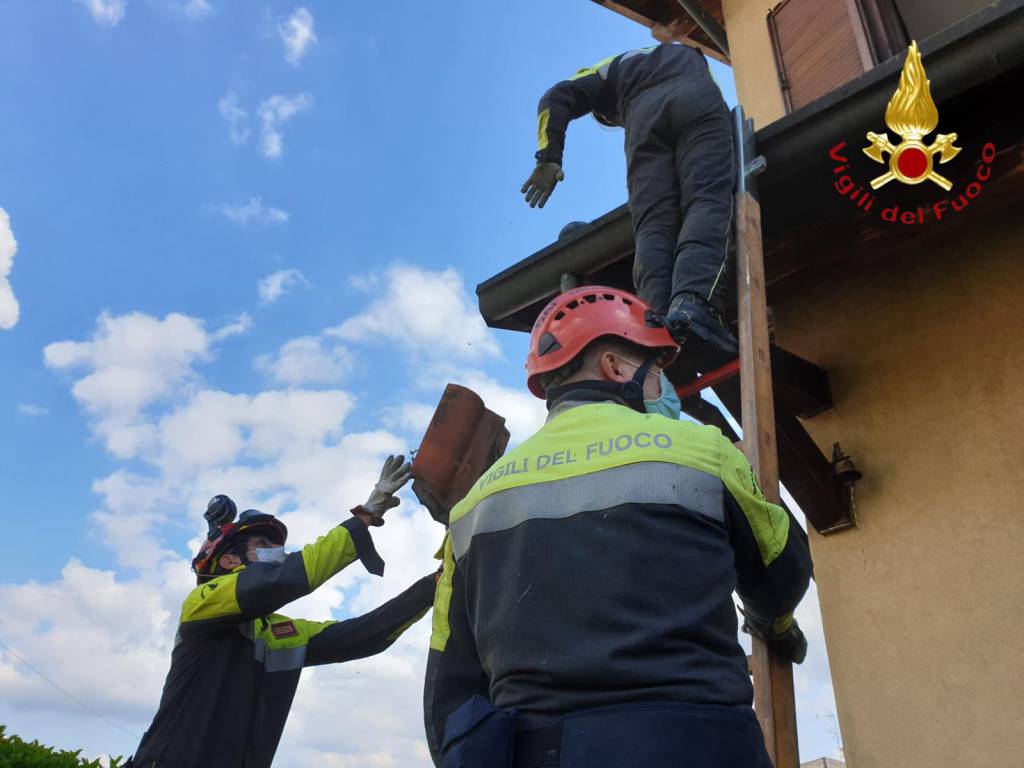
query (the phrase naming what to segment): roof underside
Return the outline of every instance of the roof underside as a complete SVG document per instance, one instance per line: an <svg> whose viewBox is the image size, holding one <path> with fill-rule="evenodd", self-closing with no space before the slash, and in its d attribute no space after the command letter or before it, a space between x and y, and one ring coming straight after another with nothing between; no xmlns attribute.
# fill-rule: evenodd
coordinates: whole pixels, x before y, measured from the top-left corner
<svg viewBox="0 0 1024 768"><path fill-rule="evenodd" d="M655 24L663 24L671 30L675 40L695 48L720 61L728 63L728 54L720 49L706 34L677 0L591 0L596 3L647 27L651 27ZM706 13L715 20L720 27L725 28L722 0L700 0L700 4Z"/></svg>
<svg viewBox="0 0 1024 768"><path fill-rule="evenodd" d="M801 287L801 277L852 258L879 258L903 247L920 247L929 237L945 237L957 219L948 215L939 226L909 227L880 220L880 208L895 205L911 210L956 195L921 186L889 185L878 192L875 210L866 213L833 189L835 164L829 151L844 141L838 153L849 159L851 176L864 183L883 169L861 153L867 131L884 132L884 111L897 83L903 56L887 61L844 86L756 132L758 151L767 159L768 169L759 179L769 300ZM1024 0L997 3L919 44L940 116L939 131L958 133L962 154L941 171L958 182L954 192L963 190L980 161L981 146L993 142L998 152L983 194L971 203L972 218L985 210L997 210L1024 201L1024 101L1019 96L1024 90ZM560 290L560 277L568 272L587 283L606 284L631 289L633 245L631 220L624 204L567 237L544 248L477 286L481 314L491 327L528 331L543 305Z"/></svg>

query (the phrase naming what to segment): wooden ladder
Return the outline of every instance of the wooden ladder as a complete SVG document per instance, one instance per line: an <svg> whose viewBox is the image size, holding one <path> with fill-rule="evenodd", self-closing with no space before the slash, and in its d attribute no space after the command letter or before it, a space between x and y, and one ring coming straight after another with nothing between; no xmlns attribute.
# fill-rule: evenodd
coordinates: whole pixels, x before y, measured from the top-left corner
<svg viewBox="0 0 1024 768"><path fill-rule="evenodd" d="M756 178L766 167L765 159L756 153L752 120L745 116L739 104L733 111L736 167L735 226L740 385L742 404L743 451L755 472L768 502L780 503L778 458L775 435L775 422L760 206L757 195ZM799 768L799 760L792 665L762 640L752 636L753 651L751 665L754 690L754 708L763 732L766 746L775 768Z"/></svg>

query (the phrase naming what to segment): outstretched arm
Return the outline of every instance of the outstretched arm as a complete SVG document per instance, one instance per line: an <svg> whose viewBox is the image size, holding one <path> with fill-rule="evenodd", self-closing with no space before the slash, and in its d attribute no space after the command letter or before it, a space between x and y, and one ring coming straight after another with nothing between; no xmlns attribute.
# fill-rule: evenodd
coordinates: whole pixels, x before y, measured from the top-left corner
<svg viewBox="0 0 1024 768"><path fill-rule="evenodd" d="M268 615L290 602L311 592L358 558L370 573L380 576L384 571L384 562L376 551L367 525L383 525L382 514L400 503L394 495L411 477L411 466L400 455L387 457L380 476L366 503L353 509L354 516L301 550L290 554L280 563L253 563L239 571L212 579L193 590L183 605L181 627L183 635Z"/></svg>
<svg viewBox="0 0 1024 768"><path fill-rule="evenodd" d="M612 59L608 59L577 73L574 77L555 84L542 97L538 106L538 150L535 156L538 163L551 162L561 166L567 127L569 122L584 115L593 110L600 96L604 81L600 72Z"/></svg>
<svg viewBox="0 0 1024 768"><path fill-rule="evenodd" d="M298 552L290 553L281 563L254 563L239 571L213 579L198 587L187 597L182 609L181 630L183 634L198 632L271 614L288 603L311 592L354 561L360 560L371 574L383 575L384 562L376 551L368 529L362 521L354 516Z"/></svg>
<svg viewBox="0 0 1024 768"><path fill-rule="evenodd" d="M316 631L311 633L305 660L305 667L347 661L374 655L386 650L403 633L423 616L433 603L435 590L436 576L432 574L419 580L399 595L367 614L340 622L325 622L317 626Z"/></svg>
<svg viewBox="0 0 1024 768"><path fill-rule="evenodd" d="M573 78L556 83L542 97L538 106L538 150L535 155L537 165L521 189L529 206L543 208L558 182L565 178L561 168L566 130L569 122L593 110L601 94L607 68L614 56L593 66L579 71Z"/></svg>

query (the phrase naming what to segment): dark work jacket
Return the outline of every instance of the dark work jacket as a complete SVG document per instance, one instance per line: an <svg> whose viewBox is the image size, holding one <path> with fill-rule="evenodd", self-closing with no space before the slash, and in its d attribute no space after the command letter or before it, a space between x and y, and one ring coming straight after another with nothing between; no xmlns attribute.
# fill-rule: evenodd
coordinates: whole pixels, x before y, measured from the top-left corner
<svg viewBox="0 0 1024 768"><path fill-rule="evenodd" d="M612 401L555 408L544 427L493 465L451 512L443 574L436 593L425 693L425 718L429 745L436 762L448 715L479 693L497 706L554 717L589 708L644 702L684 702L709 705L751 705L752 693L732 595L736 590L748 611L780 632L792 625L792 613L808 586L812 566L805 538L783 508L767 502L746 459L717 428L640 413Z"/></svg>
<svg viewBox="0 0 1024 768"><path fill-rule="evenodd" d="M558 82L545 93L538 105L538 150L535 156L538 162L553 162L561 165L567 126L570 121L591 112L606 125L624 126L626 112L632 98L642 91L673 78L684 77L705 79L713 82L707 62L702 54L686 45L664 44L618 54L579 71L572 78Z"/></svg>
<svg viewBox="0 0 1024 768"><path fill-rule="evenodd" d="M265 768L271 764L287 718L302 668L366 657L383 651L428 610L434 595L434 576L426 577L395 598L366 615L343 621L311 622L274 613L278 608L312 591L358 558L370 572L381 576L384 565L364 524L354 517L278 564L256 563L206 582L191 592L184 602L170 667L157 714L134 755L135 768Z"/></svg>

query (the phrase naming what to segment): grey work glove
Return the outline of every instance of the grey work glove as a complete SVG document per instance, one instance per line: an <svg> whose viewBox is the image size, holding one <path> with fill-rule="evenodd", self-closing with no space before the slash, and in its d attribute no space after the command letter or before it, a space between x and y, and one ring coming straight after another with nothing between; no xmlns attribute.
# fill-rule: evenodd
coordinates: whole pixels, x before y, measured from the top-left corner
<svg viewBox="0 0 1024 768"><path fill-rule="evenodd" d="M400 504L400 500L393 495L411 479L411 463L406 462L403 455L390 455L384 463L379 480L375 485L368 499L360 509L369 515L371 519L368 525L379 526L384 524L383 516L386 511Z"/></svg>
<svg viewBox="0 0 1024 768"><path fill-rule="evenodd" d="M788 629L780 633L776 633L771 623L758 619L743 608L739 608L744 620L741 628L743 632L760 638L777 650L789 661L794 664L799 664L804 661L808 647L807 641L795 618Z"/></svg>
<svg viewBox="0 0 1024 768"><path fill-rule="evenodd" d="M558 182L564 180L564 174L558 163L546 162L537 164L530 176L521 188L521 193L525 193L525 200L530 206L543 208Z"/></svg>

